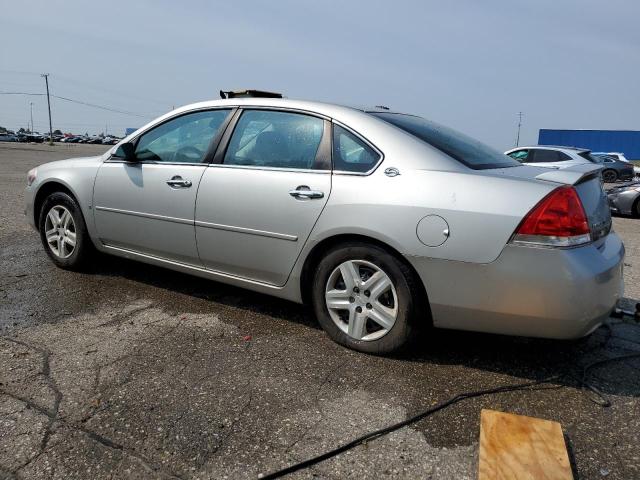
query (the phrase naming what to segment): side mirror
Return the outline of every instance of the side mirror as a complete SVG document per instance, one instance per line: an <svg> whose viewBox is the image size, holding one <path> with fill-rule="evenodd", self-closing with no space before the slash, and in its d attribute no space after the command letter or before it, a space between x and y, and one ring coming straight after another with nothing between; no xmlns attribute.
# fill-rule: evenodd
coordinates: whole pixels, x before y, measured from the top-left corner
<svg viewBox="0 0 640 480"><path fill-rule="evenodd" d="M127 142L120 145L116 150L113 156L120 158L128 162L136 162L137 160L135 154L135 146L131 143Z"/></svg>

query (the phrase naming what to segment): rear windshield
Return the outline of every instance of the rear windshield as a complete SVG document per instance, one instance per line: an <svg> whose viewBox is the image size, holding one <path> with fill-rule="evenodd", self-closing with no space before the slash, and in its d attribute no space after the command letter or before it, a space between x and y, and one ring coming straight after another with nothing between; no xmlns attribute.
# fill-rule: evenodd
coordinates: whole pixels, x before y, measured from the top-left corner
<svg viewBox="0 0 640 480"><path fill-rule="evenodd" d="M603 163L604 159L607 158L612 158L606 155L595 155L588 151L582 151L584 152L579 152L578 155L594 163L598 164ZM616 159L611 159L614 160Z"/></svg>
<svg viewBox="0 0 640 480"><path fill-rule="evenodd" d="M372 112L371 114L394 125L434 147L467 166L473 169L489 169L521 166L519 162L496 150L474 139L449 128L416 116L401 114Z"/></svg>

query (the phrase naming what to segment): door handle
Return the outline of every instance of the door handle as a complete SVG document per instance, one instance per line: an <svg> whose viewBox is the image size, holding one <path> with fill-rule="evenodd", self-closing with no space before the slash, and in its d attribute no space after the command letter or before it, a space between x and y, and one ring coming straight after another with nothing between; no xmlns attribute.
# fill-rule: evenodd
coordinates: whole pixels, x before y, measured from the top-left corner
<svg viewBox="0 0 640 480"><path fill-rule="evenodd" d="M320 191L310 190L308 186L304 185L300 185L294 190L289 191L289 195L295 198L302 199L318 199L324 197L324 193Z"/></svg>
<svg viewBox="0 0 640 480"><path fill-rule="evenodd" d="M181 176L173 176L172 178L166 181L166 182L170 187L175 188L188 188L192 186L192 182L188 180L184 180Z"/></svg>

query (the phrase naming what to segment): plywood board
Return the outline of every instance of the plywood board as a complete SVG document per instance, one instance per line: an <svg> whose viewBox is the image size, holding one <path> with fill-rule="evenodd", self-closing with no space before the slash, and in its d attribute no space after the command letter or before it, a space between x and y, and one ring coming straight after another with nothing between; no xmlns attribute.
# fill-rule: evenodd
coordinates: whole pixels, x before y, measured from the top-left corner
<svg viewBox="0 0 640 480"><path fill-rule="evenodd" d="M483 409L481 414L480 446L478 480L516 479L521 480L574 480L561 427L557 422Z"/></svg>

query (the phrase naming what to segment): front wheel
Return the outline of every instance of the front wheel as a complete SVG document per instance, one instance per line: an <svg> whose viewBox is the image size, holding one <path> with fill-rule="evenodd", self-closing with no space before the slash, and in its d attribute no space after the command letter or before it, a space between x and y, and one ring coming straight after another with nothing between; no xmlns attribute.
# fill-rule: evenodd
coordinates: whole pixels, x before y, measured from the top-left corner
<svg viewBox="0 0 640 480"><path fill-rule="evenodd" d="M42 243L51 260L59 267L72 270L80 270L86 265L93 250L93 245L89 237L80 207L74 199L65 193L56 191L47 197L42 206L39 219L39 229Z"/></svg>
<svg viewBox="0 0 640 480"><path fill-rule="evenodd" d="M330 250L319 263L312 285L313 308L321 326L335 342L359 351L376 354L385 354L398 350L407 345L415 332L415 319L418 315L419 291L415 287L413 274L405 265L385 250L373 245L355 243L341 245Z"/></svg>

